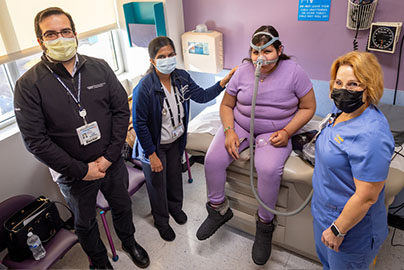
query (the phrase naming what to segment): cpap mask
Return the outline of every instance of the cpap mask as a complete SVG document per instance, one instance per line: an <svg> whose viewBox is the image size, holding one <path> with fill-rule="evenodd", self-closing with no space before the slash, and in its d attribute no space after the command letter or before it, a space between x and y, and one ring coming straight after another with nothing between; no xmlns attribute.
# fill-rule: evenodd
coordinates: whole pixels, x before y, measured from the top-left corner
<svg viewBox="0 0 404 270"><path fill-rule="evenodd" d="M261 46L257 46L252 43L252 40L250 42L250 46L254 49L260 52L267 47L271 45L276 41L280 39L277 37L275 37L271 34L267 32L258 32L253 35L252 39L257 36L258 35L266 35L271 37L272 39L263 45ZM278 57L274 59L270 60L266 60L266 58L262 55L260 55L256 61L253 61L253 64L266 65L270 64L275 63L278 61Z"/></svg>

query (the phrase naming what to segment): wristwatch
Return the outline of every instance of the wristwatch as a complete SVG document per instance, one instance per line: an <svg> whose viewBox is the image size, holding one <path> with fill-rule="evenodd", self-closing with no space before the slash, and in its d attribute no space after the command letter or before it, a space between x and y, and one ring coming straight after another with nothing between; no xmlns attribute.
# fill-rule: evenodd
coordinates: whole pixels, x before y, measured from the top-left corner
<svg viewBox="0 0 404 270"><path fill-rule="evenodd" d="M346 233L345 234L341 233L337 226L336 226L334 222L333 222L330 228L333 233L336 237L345 237Z"/></svg>

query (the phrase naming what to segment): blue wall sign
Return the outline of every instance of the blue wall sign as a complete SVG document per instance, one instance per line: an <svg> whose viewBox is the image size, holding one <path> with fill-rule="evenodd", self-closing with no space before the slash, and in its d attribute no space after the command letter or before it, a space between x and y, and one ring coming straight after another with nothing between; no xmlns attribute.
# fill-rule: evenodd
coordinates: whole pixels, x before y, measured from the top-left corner
<svg viewBox="0 0 404 270"><path fill-rule="evenodd" d="M298 16L298 20L301 21L328 21L329 19L330 8L331 0L299 0Z"/></svg>

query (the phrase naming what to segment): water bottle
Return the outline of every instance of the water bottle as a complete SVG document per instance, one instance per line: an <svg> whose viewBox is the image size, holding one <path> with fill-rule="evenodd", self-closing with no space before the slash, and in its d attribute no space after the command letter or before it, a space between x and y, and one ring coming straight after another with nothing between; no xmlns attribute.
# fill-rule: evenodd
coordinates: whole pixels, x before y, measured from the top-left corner
<svg viewBox="0 0 404 270"><path fill-rule="evenodd" d="M46 256L46 251L42 245L40 238L36 235L31 232L30 232L26 235L28 236L27 241L27 243L32 253L35 260L39 260Z"/></svg>

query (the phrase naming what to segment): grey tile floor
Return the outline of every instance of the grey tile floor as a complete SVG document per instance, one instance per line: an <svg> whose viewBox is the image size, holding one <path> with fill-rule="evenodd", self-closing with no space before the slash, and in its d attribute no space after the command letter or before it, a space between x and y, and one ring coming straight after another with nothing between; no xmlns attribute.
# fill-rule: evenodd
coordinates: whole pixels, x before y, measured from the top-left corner
<svg viewBox="0 0 404 270"><path fill-rule="evenodd" d="M167 242L161 239L157 231L153 226L153 221L150 210L146 189L144 185L132 198L133 217L136 228L136 240L148 251L151 261L149 268L154 270L167 269L179 270L184 269L232 269L236 270L255 269L322 269L321 265L308 259L289 252L274 245L270 261L265 266L256 266L251 259L251 250L253 242L253 237L225 225L214 236L203 242L197 240L195 234L198 227L206 216L205 204L206 200L206 191L203 165L197 164L191 167L194 181L191 185L187 181L187 175L184 173L184 210L188 216L188 222L184 225L178 225L171 218L170 223L176 233L176 239L172 242ZM392 229L390 229L389 236L378 255L377 264L372 269L400 269L404 269L404 247L392 247L390 244ZM88 263L87 258L79 245L77 245L67 253L64 258L54 265L52 269L88 269ZM118 262L112 262L115 269L134 269L138 268L130 261L128 256L122 251L119 240L112 229L112 235L119 257ZM397 229L394 243L404 244L404 232ZM101 236L109 251L104 231L99 219ZM112 228L110 213L107 213L108 222Z"/></svg>

